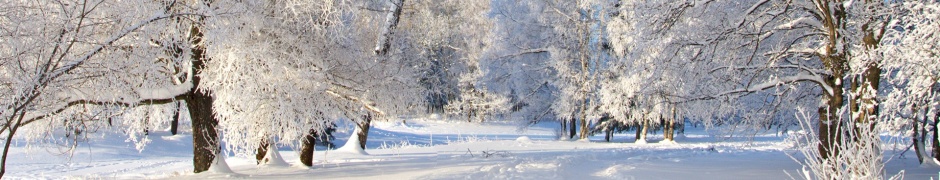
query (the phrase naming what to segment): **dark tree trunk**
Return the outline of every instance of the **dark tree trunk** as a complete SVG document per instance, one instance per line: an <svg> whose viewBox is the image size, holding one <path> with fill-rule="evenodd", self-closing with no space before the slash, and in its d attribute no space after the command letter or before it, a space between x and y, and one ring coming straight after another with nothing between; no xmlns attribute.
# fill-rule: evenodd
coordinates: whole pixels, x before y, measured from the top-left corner
<svg viewBox="0 0 940 180"><path fill-rule="evenodd" d="M611 129L607 129L605 133L605 140L606 142L610 142L613 134L613 130Z"/></svg>
<svg viewBox="0 0 940 180"><path fill-rule="evenodd" d="M843 88L846 81L844 79L848 64L845 52L837 49L846 49L847 44L841 43L844 39L839 31L844 25L846 12L843 6L827 3L822 3L822 9L830 9L831 12L826 12L823 19L823 26L826 27L828 36L824 47L825 53L819 54L819 58L825 68L831 74L823 76L823 83L832 89L832 93L824 92L820 102L826 104L818 108L819 115L818 134L820 143L818 146L819 157L823 159L827 159L831 156L839 157L839 147L842 147L844 127L839 111L845 103Z"/></svg>
<svg viewBox="0 0 940 180"><path fill-rule="evenodd" d="M193 91L186 99L192 121L193 142L194 154L193 160L194 166L194 172L198 173L208 170L213 160L221 148L218 143L218 137L217 129L218 121L213 117L212 106L212 97L205 93L198 91Z"/></svg>
<svg viewBox="0 0 940 180"><path fill-rule="evenodd" d="M263 161L267 153L268 148L269 144L267 141L268 140L262 140L262 141L259 146L256 153L256 164L261 164L266 162L263 162Z"/></svg>
<svg viewBox="0 0 940 180"><path fill-rule="evenodd" d="M221 148L218 140L219 136L217 131L218 121L213 115L212 103L214 98L207 92L203 90L199 90L199 86L201 81L201 77L197 75L192 76L193 89L184 98L192 121L193 147L194 158L193 156L194 172L197 173L208 170L216 156L220 152ZM201 41L204 36L198 26L194 25L191 29L191 41L195 46L192 50L192 72L200 72L206 67L205 46Z"/></svg>
<svg viewBox="0 0 940 180"><path fill-rule="evenodd" d="M12 124L7 124L6 128L7 130L7 138L3 141L5 141L4 148L2 152L2 158L0 158L0 178L2 178L7 170L6 166L8 154L10 147L10 145L14 135L17 131L20 126L21 128L21 123L24 117L25 113L20 113L14 111L13 116L9 116L9 120L6 121Z"/></svg>
<svg viewBox="0 0 940 180"><path fill-rule="evenodd" d="M372 115L371 114L367 114L362 116L362 122L358 124L360 130L358 133L358 137L361 149L366 149L366 144L369 131L371 124L372 119Z"/></svg>
<svg viewBox="0 0 940 180"><path fill-rule="evenodd" d="M569 139L573 139L575 137L577 130L576 120L574 118L570 118L572 119L569 119L569 124L568 122L569 128L569 135L568 133Z"/></svg>
<svg viewBox="0 0 940 180"><path fill-rule="evenodd" d="M317 132L312 129L310 130L309 130L307 135L303 138L302 143L301 153L300 156L300 160L304 165L309 167L313 165L313 158L315 150Z"/></svg>
<svg viewBox="0 0 940 180"><path fill-rule="evenodd" d="M925 158L927 158L923 156L927 153L923 152L924 148L924 139L921 138L924 137L920 134L922 129L923 129L920 125L920 120L915 117L917 116L914 117L912 128L912 141L915 151L915 153L918 159L918 163L923 163Z"/></svg>
<svg viewBox="0 0 940 180"><path fill-rule="evenodd" d="M173 119L170 124L170 131L172 135L176 135L178 134L178 130L179 120L181 115L180 114L181 103L180 102L176 102L176 106L177 106Z"/></svg>
<svg viewBox="0 0 940 180"><path fill-rule="evenodd" d="M560 139L566 137L565 131L567 130L567 125L566 127L567 122L564 120L559 120L560 124L559 137Z"/></svg>
<svg viewBox="0 0 940 180"><path fill-rule="evenodd" d="M826 76L824 79L829 86L832 87L833 95L822 95L824 96L822 100L826 102L826 106L818 109L819 116L818 133L820 143L818 149L821 158L826 159L831 156L838 156L839 152L838 148L841 146L843 135L842 122L838 113L839 110L844 103L843 90L843 86L835 82L841 77L841 73L833 76Z"/></svg>
<svg viewBox="0 0 940 180"><path fill-rule="evenodd" d="M635 130L636 130L635 135L635 141L638 140L640 140L642 131L642 125L636 125Z"/></svg>

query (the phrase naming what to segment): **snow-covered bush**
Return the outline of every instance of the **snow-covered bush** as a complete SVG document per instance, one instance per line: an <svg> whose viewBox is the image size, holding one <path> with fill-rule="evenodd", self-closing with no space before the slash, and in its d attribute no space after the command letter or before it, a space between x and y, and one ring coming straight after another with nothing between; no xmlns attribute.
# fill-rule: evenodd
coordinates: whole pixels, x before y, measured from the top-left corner
<svg viewBox="0 0 940 180"><path fill-rule="evenodd" d="M821 143L816 129L818 121L813 118L813 114L805 112L800 108L795 118L799 120L802 130L797 133L793 133L788 137L788 141L793 142L803 158L801 159L789 156L795 161L802 165L802 169L796 174L787 173L792 176L796 176L805 179L883 179L888 178L884 169L883 148L883 144L879 136L880 128L877 124L864 124L844 123L837 131L845 134L835 146L834 150L828 151L825 159L820 152ZM903 171L889 178L890 179L898 179L903 178Z"/></svg>

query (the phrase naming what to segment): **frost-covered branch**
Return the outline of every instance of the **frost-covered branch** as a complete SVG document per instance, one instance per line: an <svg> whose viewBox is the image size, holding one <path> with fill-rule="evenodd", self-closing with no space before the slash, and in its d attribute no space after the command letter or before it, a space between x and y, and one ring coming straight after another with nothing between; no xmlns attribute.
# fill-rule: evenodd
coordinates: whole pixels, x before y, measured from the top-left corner
<svg viewBox="0 0 940 180"><path fill-rule="evenodd" d="M111 46L115 42L121 39L135 31L153 22L164 19L180 16L197 15L195 14L167 14L164 12L160 12L155 14L151 17L126 28L100 43L95 47L84 55L65 64L51 71L51 73L45 79L41 79L42 84L52 81L62 75L70 72L80 66L107 47Z"/></svg>
<svg viewBox="0 0 940 180"><path fill-rule="evenodd" d="M368 110L376 114L376 115L383 116L388 115L378 107L377 108L375 103L368 100L363 99L357 96L346 94L344 94L334 90L328 90L325 92L329 94L332 96L350 101L351 101L360 105L361 105Z"/></svg>
<svg viewBox="0 0 940 180"><path fill-rule="evenodd" d="M800 74L798 75L776 78L771 79L764 82L759 83L755 84L750 84L746 87L729 90L721 92L715 94L692 98L686 98L677 102L685 102L703 100L707 100L716 99L725 96L744 93L752 93L780 86L780 85L793 83L804 82L811 82L818 85L823 88L824 93L832 94L833 90L830 86L826 85L822 78L818 75L804 74Z"/></svg>

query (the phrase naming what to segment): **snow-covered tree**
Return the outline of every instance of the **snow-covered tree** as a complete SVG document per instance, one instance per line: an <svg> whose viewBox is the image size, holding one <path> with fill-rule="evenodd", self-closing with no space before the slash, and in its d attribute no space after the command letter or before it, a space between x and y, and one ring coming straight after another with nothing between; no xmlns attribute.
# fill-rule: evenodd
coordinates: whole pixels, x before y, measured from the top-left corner
<svg viewBox="0 0 940 180"><path fill-rule="evenodd" d="M552 105L558 96L556 95L557 89L551 82L555 75L555 71L551 66L549 48L553 43L553 31L552 26L541 23L542 15L546 10L536 1L511 1L502 0L494 1L491 12L494 23L491 36L492 45L488 46L484 54L484 58L480 63L481 67L487 71L482 80L491 92L504 95L509 99L509 113L504 118L514 121L525 122L525 124L533 124L547 120L556 120Z"/></svg>
<svg viewBox="0 0 940 180"><path fill-rule="evenodd" d="M491 6L488 1L465 1L447 0L445 1L417 1L410 4L410 9L405 11L404 21L409 22L400 27L401 31L414 35L421 35L407 37L410 44L406 45L415 47L416 52L423 56L422 58L430 62L422 83L427 87L429 100L435 101L432 108L451 115L477 118L481 120L488 115L499 111L500 104L499 100L500 96L490 93L483 87L478 88L479 79L484 73L479 64L485 50L490 45L489 40L490 28L492 24L487 15Z"/></svg>
<svg viewBox="0 0 940 180"><path fill-rule="evenodd" d="M911 129L915 152L921 163L931 163L940 164L940 145L937 134L937 120L940 116L940 75L940 66L937 62L940 57L940 46L938 17L940 19L940 4L933 2L903 2L898 4L895 14L896 18L885 29L884 39L877 53L883 53L882 67L885 73L883 77L888 89L881 109L883 113L882 121L888 130L895 131L903 129L908 125L912 125ZM932 144L932 152L927 156L925 140ZM934 134L927 138L929 132Z"/></svg>
<svg viewBox="0 0 940 180"><path fill-rule="evenodd" d="M878 139L861 139L876 137L867 135L876 134L879 115L879 103L878 92L881 76L882 53L878 53L886 25L892 18L892 8L883 1L761 1L728 3L716 2L695 2L695 6L709 6L702 14L728 14L724 17L729 23L721 23L713 33L703 35L701 40L706 53L702 61L692 61L712 68L708 77L715 79L714 91L708 90L697 96L706 99L733 102L724 104L736 104L744 105L731 108L719 115L735 118L743 114L742 119L766 119L751 115L755 108L746 108L767 101L794 101L769 112L793 112L794 107L818 107L818 119L816 133L819 139L816 152L822 163L830 163L826 167L833 167L837 171L845 170L850 177L879 177L881 172L856 167L879 167L882 162L845 160L845 158L879 158L881 151L877 148L846 148L851 147L875 147L863 143L880 143ZM721 22L714 19L698 18L707 22ZM815 103L808 99L814 95L818 98ZM816 172L825 178L828 173ZM879 151L870 153L860 152L865 150ZM863 165L845 163L869 163ZM853 152L840 152L847 149Z"/></svg>
<svg viewBox="0 0 940 180"><path fill-rule="evenodd" d="M175 19L199 16L191 12L174 10L178 6L189 6L181 3L154 1L115 2L107 1L39 1L33 2L13 1L0 4L5 11L0 17L3 30L0 65L3 93L2 130L7 135L3 158L4 165L10 143L19 132L21 138L32 140L43 138L61 138L64 129L65 136L78 137L83 133L109 127L114 123L118 127L132 127L119 124L137 124L143 121L111 121L129 107L144 104L171 102L179 95L190 91L193 86L192 78L185 78L181 82L172 80L185 73L174 73L166 67L188 67L190 63L171 58L165 53L174 49L154 45L154 40L175 38L177 34L167 30L173 27L160 26ZM0 164L0 176L6 168Z"/></svg>

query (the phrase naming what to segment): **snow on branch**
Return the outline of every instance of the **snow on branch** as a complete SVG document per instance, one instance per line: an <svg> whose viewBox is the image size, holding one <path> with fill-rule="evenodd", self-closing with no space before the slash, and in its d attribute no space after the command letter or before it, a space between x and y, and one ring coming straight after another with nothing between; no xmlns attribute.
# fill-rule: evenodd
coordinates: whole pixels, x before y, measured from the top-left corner
<svg viewBox="0 0 940 180"><path fill-rule="evenodd" d="M194 86L190 80L180 84L162 88L150 89L135 89L136 97L123 96L101 97L101 94L95 95L99 98L89 98L89 96L85 96L78 90L74 90L66 95L59 95L66 97L67 101L60 103L54 104L52 110L47 112L42 111L29 113L25 116L23 124L28 124L46 118L64 111L69 108L78 105L115 105L129 107L135 106L139 104L165 104L174 102L181 96L186 94L192 90ZM100 93L93 90L92 93Z"/></svg>
<svg viewBox="0 0 940 180"><path fill-rule="evenodd" d="M335 97L340 98L351 101L357 103L361 105L368 110L380 116L385 116L386 114L384 111L377 107L375 103L361 98L353 95L346 94L334 89L330 89L325 92Z"/></svg>
<svg viewBox="0 0 940 180"><path fill-rule="evenodd" d="M808 25L814 27L818 29L822 29L824 27L823 24L816 19L811 17L802 17L795 19L786 23L778 25L775 29L793 29L799 26L800 25Z"/></svg>
<svg viewBox="0 0 940 180"><path fill-rule="evenodd" d="M831 74L824 70L816 69L812 69L808 67L800 65L787 65L767 66L763 66L759 65L757 66L722 66L711 69L709 72L713 72L718 71L724 69L745 70L766 69L798 69L802 70L806 72L813 73L813 75L821 74L826 75Z"/></svg>
<svg viewBox="0 0 940 180"><path fill-rule="evenodd" d="M550 52L550 49L546 48L538 48L536 49L528 49L521 51L515 53L498 56L497 59L499 59L510 58L528 54L546 53Z"/></svg>
<svg viewBox="0 0 940 180"><path fill-rule="evenodd" d="M773 79L767 81L762 83L748 85L747 87L740 88L722 92L712 95L705 96L696 98L689 98L684 101L688 101L707 100L716 99L720 97L734 94L745 93L749 93L756 92L779 86L779 85L800 82L812 82L818 85L822 88L824 92L831 96L834 93L832 87L826 84L822 77L818 75L807 74L801 73L801 74Z"/></svg>
<svg viewBox="0 0 940 180"><path fill-rule="evenodd" d="M756 3L744 12L745 15L754 13L759 7L770 1L768 0L761 0L761 1ZM740 20L742 21L739 21L737 26L743 26L747 20L746 15L745 17Z"/></svg>
<svg viewBox="0 0 940 180"><path fill-rule="evenodd" d="M797 82L808 81L813 82L820 85L827 94L833 95L833 89L825 83L821 77L817 75L803 74L798 75L785 77L773 79L765 82L743 88L736 89L720 93L717 95L722 96L732 94L750 92L754 92L763 90L775 87L782 84L793 83Z"/></svg>

